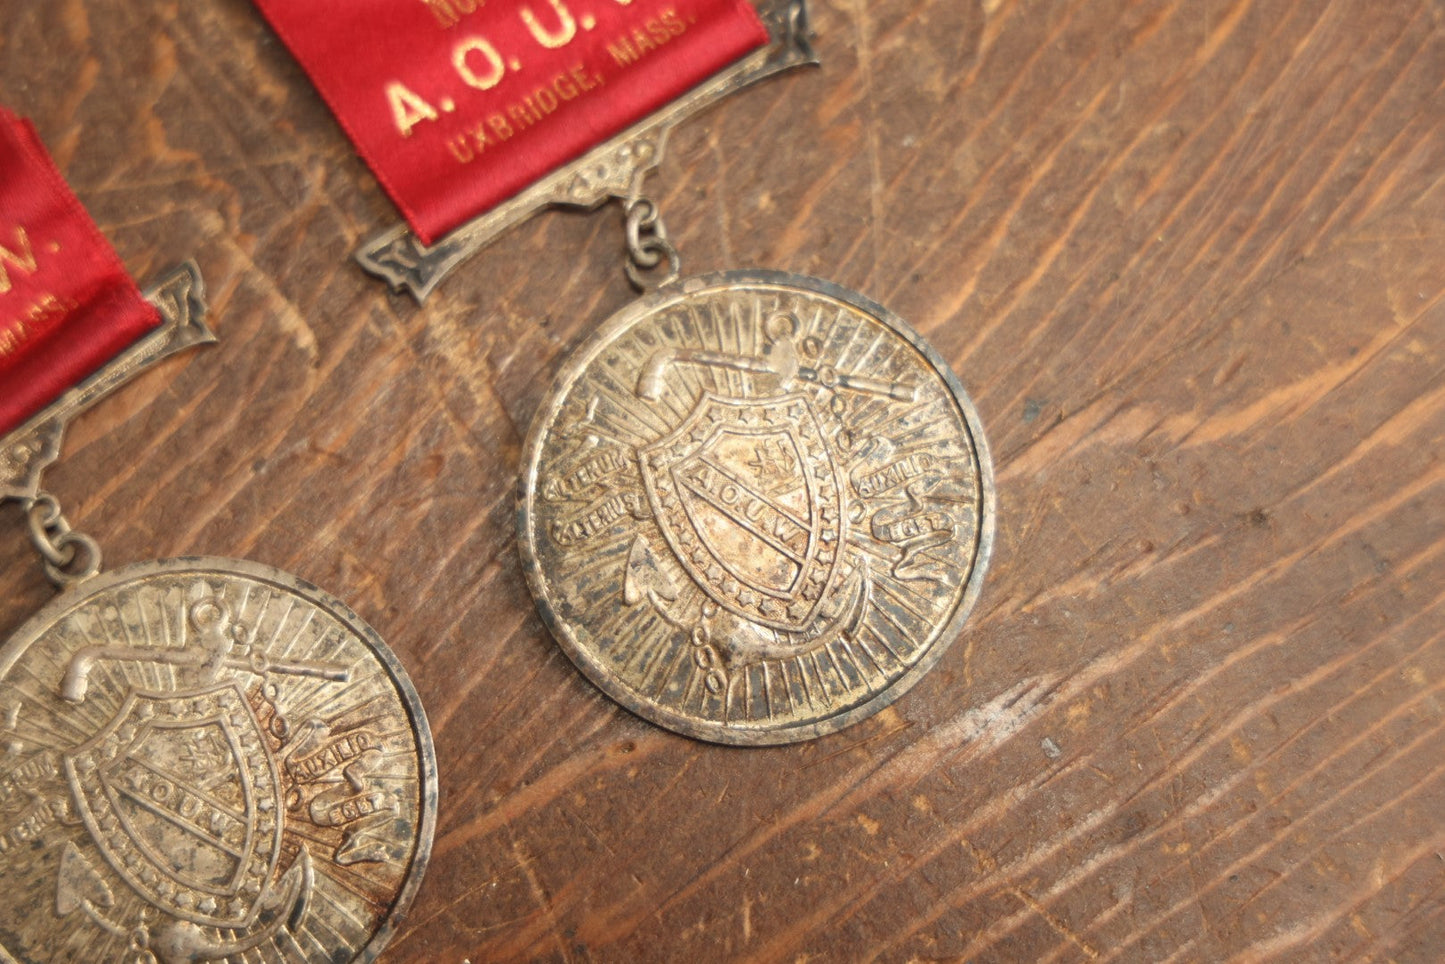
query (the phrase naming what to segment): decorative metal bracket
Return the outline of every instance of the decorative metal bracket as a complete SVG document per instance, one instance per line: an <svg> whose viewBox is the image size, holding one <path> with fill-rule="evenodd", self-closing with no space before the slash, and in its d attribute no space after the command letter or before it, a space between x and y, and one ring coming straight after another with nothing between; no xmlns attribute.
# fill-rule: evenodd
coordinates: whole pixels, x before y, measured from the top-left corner
<svg viewBox="0 0 1445 964"><path fill-rule="evenodd" d="M14 499L30 505L41 493L41 475L59 456L63 435L69 421L148 368L166 358L189 348L217 341L205 322L204 284L197 265L189 261L175 269L144 295L162 314L162 324L46 408L0 440L0 501Z"/></svg>
<svg viewBox="0 0 1445 964"><path fill-rule="evenodd" d="M458 228L428 248L402 223L369 239L354 256L366 272L385 281L395 292L407 291L421 304L450 272L506 232L550 206L591 210L613 198L628 199L645 174L661 165L671 129L707 107L759 81L793 67L819 63L811 44L806 0L765 0L759 12L771 36L769 44L713 77L625 131L560 168L502 204Z"/></svg>

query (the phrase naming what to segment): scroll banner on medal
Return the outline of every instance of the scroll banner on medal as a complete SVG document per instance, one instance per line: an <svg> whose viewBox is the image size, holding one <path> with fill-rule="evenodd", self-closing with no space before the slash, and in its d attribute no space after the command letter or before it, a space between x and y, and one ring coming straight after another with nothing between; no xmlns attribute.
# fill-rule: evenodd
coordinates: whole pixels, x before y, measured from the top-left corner
<svg viewBox="0 0 1445 964"><path fill-rule="evenodd" d="M145 300L112 248L71 191L30 123L0 106L0 437L12 431L100 368L162 321L157 309Z"/></svg>
<svg viewBox="0 0 1445 964"><path fill-rule="evenodd" d="M661 107L769 40L755 9L741 0L416 0L254 0L307 72L416 235L427 245Z"/></svg>

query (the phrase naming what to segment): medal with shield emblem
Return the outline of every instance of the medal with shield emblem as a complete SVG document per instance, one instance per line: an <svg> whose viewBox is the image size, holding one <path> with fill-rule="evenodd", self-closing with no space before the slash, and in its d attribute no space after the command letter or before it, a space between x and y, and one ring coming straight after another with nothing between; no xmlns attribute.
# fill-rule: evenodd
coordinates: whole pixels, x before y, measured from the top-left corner
<svg viewBox="0 0 1445 964"><path fill-rule="evenodd" d="M201 557L148 562L104 573L96 541L73 531L41 477L58 456L67 422L136 374L181 350L215 340L206 326L200 274L187 264L143 298L60 178L29 126L0 109L0 319L18 317L0 360L0 500L20 503L48 577L62 592L0 648L0 960L182 964L228 961L370 961L378 954L414 895L430 852L436 800L436 765L426 718L405 672L374 631L340 601L290 575L257 563Z"/></svg>
<svg viewBox="0 0 1445 964"><path fill-rule="evenodd" d="M424 715L405 673L374 632L338 600L280 571L245 561L198 557L145 563L97 575L64 594L25 624L0 652L0 704L6 731L0 762L0 856L8 897L0 907L0 946L18 961L139 961L159 964L250 959L311 961L372 960L416 890L429 850L436 801L434 760Z"/></svg>
<svg viewBox="0 0 1445 964"><path fill-rule="evenodd" d="M737 744L778 744L829 733L889 705L934 664L959 630L979 592L992 540L994 493L989 459L976 411L946 364L911 328L884 308L828 282L775 272L739 271L673 282L620 311L570 359L532 423L521 482L520 541L530 587L552 632L579 667L613 698L648 719L698 738Z"/></svg>
<svg viewBox="0 0 1445 964"><path fill-rule="evenodd" d="M592 210L613 199L623 208L628 280L647 296L615 315L565 369L530 429L521 479L519 532L524 564L538 608L569 655L605 692L650 719L696 737L733 743L778 743L827 733L889 704L938 659L977 597L992 540L993 490L987 452L975 410L947 366L905 323L877 305L827 282L768 272L740 272L687 279L645 180L664 163L672 129L714 103L787 71L816 63L807 0L682 0L664 5L554 1L545 23L524 3L402 5L383 23L360 6L317 16L314 5L255 0L314 81L407 220L365 241L355 258L367 272L423 303L453 273L508 231L545 209ZM337 46L342 32L368 43Z"/></svg>
<svg viewBox="0 0 1445 964"><path fill-rule="evenodd" d="M656 203L641 192L644 178L661 163L663 135L690 112L789 67L816 63L805 0L776 0L761 6L771 43L587 157L556 172L431 248L399 229L379 238L358 257L367 269L422 299L452 267L535 209L614 196L624 202L627 276L645 296L617 313L567 362L529 429L520 482L519 542L529 585L546 624L576 665L615 700L652 721L697 738L732 744L780 744L833 732L892 703L929 670L957 634L979 593L993 540L994 494L990 461L977 412L944 360L900 318L863 296L826 281L772 271L735 271L685 279ZM560 190L596 174L577 197Z"/></svg>

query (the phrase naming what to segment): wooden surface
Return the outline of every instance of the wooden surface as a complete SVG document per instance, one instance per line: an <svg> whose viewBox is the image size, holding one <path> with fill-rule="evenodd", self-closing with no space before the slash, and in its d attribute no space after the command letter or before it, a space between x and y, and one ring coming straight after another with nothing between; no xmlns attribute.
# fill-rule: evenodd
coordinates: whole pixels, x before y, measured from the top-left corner
<svg viewBox="0 0 1445 964"><path fill-rule="evenodd" d="M1445 957L1445 618L1445 7L1436 0L822 0L814 11L823 68L773 80L680 129L655 188L689 271L755 265L823 275L868 293L913 322L951 361L980 408L996 460L1000 514L994 562L974 619L930 676L893 708L841 734L790 748L739 750L700 744L651 727L603 699L549 640L521 580L513 532L513 486L522 434L563 354L626 301L618 213L545 215L472 262L423 309L383 291L347 261L355 244L395 215L294 63L245 0L0 0L0 100L33 117L83 200L139 279L194 256L207 276L221 347L169 362L78 422L48 483L114 564L192 552L248 557L296 572L347 599L398 651L429 709L441 764L442 803L433 865L386 961L997 961L1440 960ZM0 634L51 598L12 506L0 511Z"/></svg>

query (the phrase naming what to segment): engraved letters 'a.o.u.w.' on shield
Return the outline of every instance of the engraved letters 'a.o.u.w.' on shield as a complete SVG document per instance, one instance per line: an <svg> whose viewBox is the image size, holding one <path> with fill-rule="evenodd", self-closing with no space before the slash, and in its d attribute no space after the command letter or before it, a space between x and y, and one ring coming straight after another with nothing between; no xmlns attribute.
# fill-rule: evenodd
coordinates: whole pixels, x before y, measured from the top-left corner
<svg viewBox="0 0 1445 964"><path fill-rule="evenodd" d="M237 682L165 694L133 690L101 732L64 757L65 772L75 806L103 859L143 898L168 915L214 928L244 928L254 923L281 850L284 807L280 780L255 716Z"/></svg>
<svg viewBox="0 0 1445 964"><path fill-rule="evenodd" d="M708 395L674 433L641 451L641 468L654 518L681 567L718 604L746 620L789 633L807 629L833 588L845 555L840 551L843 482L828 452L819 422L806 395L787 395L759 402Z"/></svg>
<svg viewBox="0 0 1445 964"><path fill-rule="evenodd" d="M680 282L630 305L602 327L567 365L532 424L521 483L520 542L530 586L546 621L568 654L604 691L648 719L696 737L728 743L780 743L831 732L889 704L926 672L960 628L979 591L991 544L994 496L988 455L975 410L947 366L917 334L883 308L827 282L770 272L733 272Z"/></svg>
<svg viewBox="0 0 1445 964"><path fill-rule="evenodd" d="M286 574L253 563L215 559L178 559L135 566L97 577L57 599L20 629L0 654L0 960L174 964L228 961L372 961L415 892L428 856L435 816L436 770L428 726L409 680L379 638L340 602Z"/></svg>

